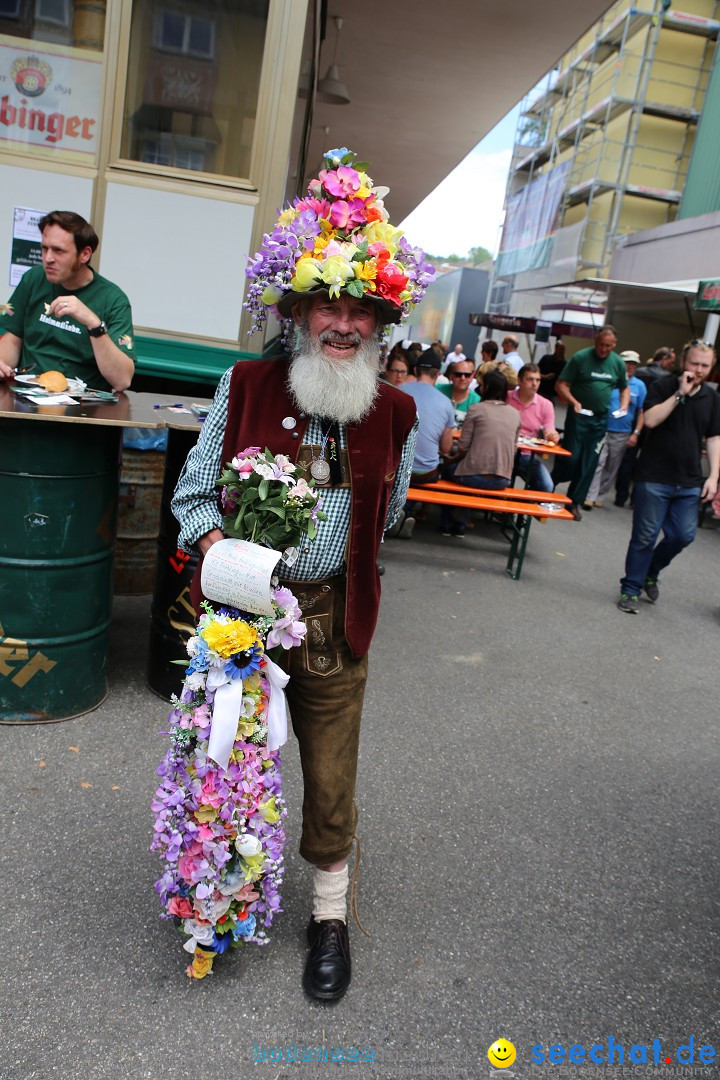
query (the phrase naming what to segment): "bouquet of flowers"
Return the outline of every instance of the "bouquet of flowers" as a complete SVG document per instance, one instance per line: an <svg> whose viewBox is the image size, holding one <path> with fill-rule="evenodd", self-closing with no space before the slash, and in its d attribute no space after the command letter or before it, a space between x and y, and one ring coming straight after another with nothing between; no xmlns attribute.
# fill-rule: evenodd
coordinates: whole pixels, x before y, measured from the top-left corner
<svg viewBox="0 0 720 1080"><path fill-rule="evenodd" d="M182 947L194 957L185 972L196 980L210 973L215 956L248 942L267 944L267 931L280 909L285 835L282 823L287 813L282 796L279 747L285 739L285 705L283 689L288 679L268 653L300 645L306 630L297 601L289 589L275 586L271 592L272 616L204 604L195 635L188 640L187 672L180 698L174 696L169 720L171 745L156 772L161 780L151 807L155 817L152 850L159 852L165 868L155 887L165 908L164 918L174 918L187 939ZM220 479L226 532L237 538L281 545L297 544L303 532L314 538L318 521L324 520L315 488L295 476L295 466L286 458L251 446L226 466Z"/></svg>

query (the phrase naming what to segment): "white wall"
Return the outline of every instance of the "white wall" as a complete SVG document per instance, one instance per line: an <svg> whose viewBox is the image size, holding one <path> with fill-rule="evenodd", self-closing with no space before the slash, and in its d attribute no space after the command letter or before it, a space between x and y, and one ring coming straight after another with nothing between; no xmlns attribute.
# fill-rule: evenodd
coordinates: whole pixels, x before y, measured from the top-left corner
<svg viewBox="0 0 720 1080"><path fill-rule="evenodd" d="M245 282L246 256L249 252L254 210L252 206L110 182L107 189L106 209L102 229L101 273L119 285L130 297L135 327L218 338L237 342Z"/></svg>
<svg viewBox="0 0 720 1080"><path fill-rule="evenodd" d="M87 219L90 215L93 186L93 180L54 172L3 165L0 170L0 301L5 302L12 291L9 281L10 258L13 226L13 208L18 205L38 210L73 210Z"/></svg>

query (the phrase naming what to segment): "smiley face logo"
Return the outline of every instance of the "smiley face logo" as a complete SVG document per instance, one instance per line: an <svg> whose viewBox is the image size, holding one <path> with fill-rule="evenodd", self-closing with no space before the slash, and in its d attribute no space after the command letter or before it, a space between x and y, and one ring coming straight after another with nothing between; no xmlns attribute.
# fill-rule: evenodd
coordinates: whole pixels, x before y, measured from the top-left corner
<svg viewBox="0 0 720 1080"><path fill-rule="evenodd" d="M488 1048L488 1058L491 1064L497 1068L505 1068L510 1066L515 1061L516 1055L516 1051L515 1047L511 1042L504 1038L499 1038Z"/></svg>

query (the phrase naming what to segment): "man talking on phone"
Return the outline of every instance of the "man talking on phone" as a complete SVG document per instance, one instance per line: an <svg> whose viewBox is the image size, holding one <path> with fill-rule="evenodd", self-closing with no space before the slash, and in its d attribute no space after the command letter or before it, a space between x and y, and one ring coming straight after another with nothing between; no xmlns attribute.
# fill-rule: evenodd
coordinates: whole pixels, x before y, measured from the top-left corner
<svg viewBox="0 0 720 1080"><path fill-rule="evenodd" d="M712 345L694 339L683 348L680 376L668 375L655 379L650 385L645 402L646 442L636 466L632 533L626 557L625 575L621 580L620 611L637 614L642 591L652 604L659 599L659 574L696 536L699 501L711 501L716 494L720 469L720 395L706 384L716 361ZM703 437L706 441L709 470L707 479L702 478L701 459ZM664 537L655 545L661 529Z"/></svg>

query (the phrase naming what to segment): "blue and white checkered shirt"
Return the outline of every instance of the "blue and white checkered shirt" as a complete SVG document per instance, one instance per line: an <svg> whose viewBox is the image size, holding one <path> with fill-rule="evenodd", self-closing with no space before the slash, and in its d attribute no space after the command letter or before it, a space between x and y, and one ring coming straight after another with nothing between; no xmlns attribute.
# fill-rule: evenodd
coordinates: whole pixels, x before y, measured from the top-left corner
<svg viewBox="0 0 720 1080"><path fill-rule="evenodd" d="M224 464L221 460L227 415L231 368L223 375L196 445L189 454L179 479L172 501L172 510L181 527L178 543L185 551L194 552L196 540L213 529L222 529L222 517L218 508L218 490L216 483ZM315 542L307 540L301 546L299 556L289 573L294 580L322 580L343 572L350 515L350 488L329 488L323 492L321 507L328 520L320 524ZM387 511L385 529L389 529L397 520L404 505L412 471L418 423L417 419L404 445L400 462L395 478ZM320 445L322 437L321 424L313 417L306 428L305 442ZM340 449L347 449L345 425L339 424Z"/></svg>

